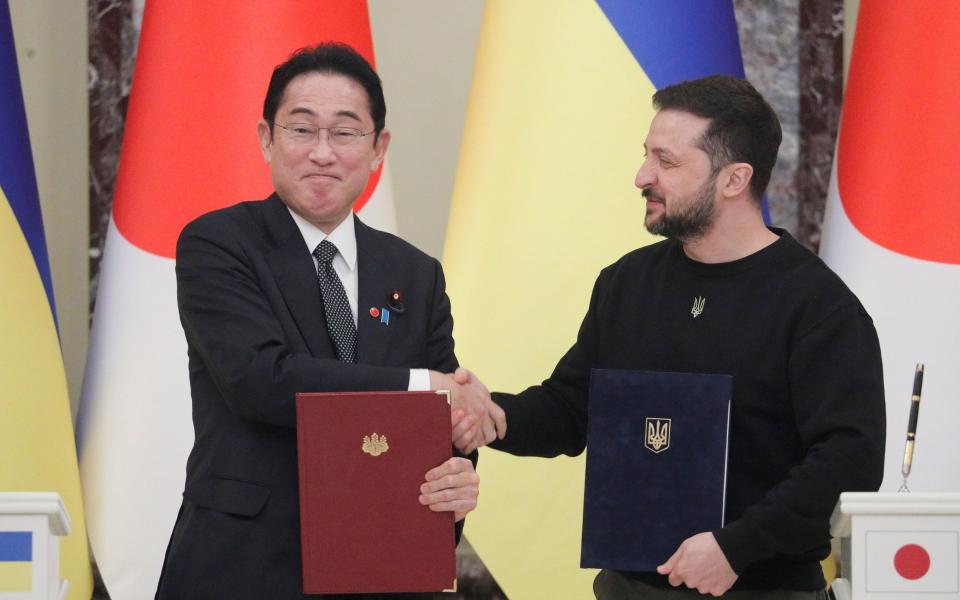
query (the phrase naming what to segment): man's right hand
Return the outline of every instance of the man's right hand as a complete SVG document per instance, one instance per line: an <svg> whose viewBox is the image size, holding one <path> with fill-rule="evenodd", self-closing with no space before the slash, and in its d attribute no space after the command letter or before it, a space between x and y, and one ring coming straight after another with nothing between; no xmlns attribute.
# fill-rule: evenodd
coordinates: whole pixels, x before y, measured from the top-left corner
<svg viewBox="0 0 960 600"><path fill-rule="evenodd" d="M445 374L430 370L431 389L449 389L452 395L451 402L455 415L459 409L464 416L454 420L454 444L461 452L468 454L480 446L485 445L498 437L502 439L506 432L506 418L502 409L492 401L489 391L474 374L460 367L454 374Z"/></svg>
<svg viewBox="0 0 960 600"><path fill-rule="evenodd" d="M497 404L493 402L489 391L476 375L467 369L460 367L454 373L455 382L464 386L478 386L486 403L486 418L481 420L478 435L477 446L486 445L498 438L503 439L506 434L507 426L505 413Z"/></svg>

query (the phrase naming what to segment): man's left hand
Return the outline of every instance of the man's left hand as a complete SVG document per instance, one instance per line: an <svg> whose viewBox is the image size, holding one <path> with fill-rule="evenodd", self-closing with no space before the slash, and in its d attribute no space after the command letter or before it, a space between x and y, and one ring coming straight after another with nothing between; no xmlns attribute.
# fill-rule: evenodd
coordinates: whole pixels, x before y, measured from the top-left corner
<svg viewBox="0 0 960 600"><path fill-rule="evenodd" d="M668 577L669 583L674 586L685 584L688 588L695 589L701 593L721 597L734 583L738 576L733 570L711 532L704 532L686 539L672 556L663 564L657 567L657 572Z"/></svg>
<svg viewBox="0 0 960 600"><path fill-rule="evenodd" d="M449 511L454 511L456 521L462 520L466 514L476 508L479 491L479 477L469 459L458 457L453 457L427 472L425 476L426 481L421 486L419 500L421 504L429 506L430 510L438 512Z"/></svg>

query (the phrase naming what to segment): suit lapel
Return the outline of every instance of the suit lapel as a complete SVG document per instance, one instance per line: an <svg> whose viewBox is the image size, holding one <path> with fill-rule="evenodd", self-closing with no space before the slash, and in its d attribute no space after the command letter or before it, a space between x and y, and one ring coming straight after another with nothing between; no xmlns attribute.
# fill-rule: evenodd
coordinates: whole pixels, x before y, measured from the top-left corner
<svg viewBox="0 0 960 600"><path fill-rule="evenodd" d="M274 194L265 202L264 221L270 237L270 249L266 254L265 258L274 276L282 296L312 356L323 357L336 356L328 335L322 309L322 302L314 262L307 249L303 238L283 202Z"/></svg>
<svg viewBox="0 0 960 600"><path fill-rule="evenodd" d="M392 264L392 259L382 246L375 231L356 219L355 224L358 252L358 361L366 364L385 365L389 353L391 327L382 323L379 317L373 317L370 313L371 308L382 310L386 303L387 295L391 290L390 286L396 276Z"/></svg>

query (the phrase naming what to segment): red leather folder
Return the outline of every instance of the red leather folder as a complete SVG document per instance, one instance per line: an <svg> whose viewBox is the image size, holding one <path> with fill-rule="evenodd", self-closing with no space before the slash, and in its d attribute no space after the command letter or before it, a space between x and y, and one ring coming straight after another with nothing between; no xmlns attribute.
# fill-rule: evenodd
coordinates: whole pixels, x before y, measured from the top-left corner
<svg viewBox="0 0 960 600"><path fill-rule="evenodd" d="M355 392L347 393L300 393L296 396L302 564L304 594L415 592L432 592L453 589L456 577L454 519L452 512L434 512L417 501L426 472L452 456L449 395L436 392Z"/></svg>

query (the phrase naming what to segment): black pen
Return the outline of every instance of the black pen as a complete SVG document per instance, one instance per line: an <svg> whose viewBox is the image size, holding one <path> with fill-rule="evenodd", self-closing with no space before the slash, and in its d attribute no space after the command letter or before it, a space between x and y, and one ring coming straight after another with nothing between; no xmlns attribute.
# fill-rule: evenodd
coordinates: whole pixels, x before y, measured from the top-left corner
<svg viewBox="0 0 960 600"><path fill-rule="evenodd" d="M904 478L904 485L908 475L910 474L912 466L912 460L915 441L924 370L924 363L918 363L916 367L913 389L911 400L911 407L907 431L907 434L902 467L902 474Z"/></svg>

